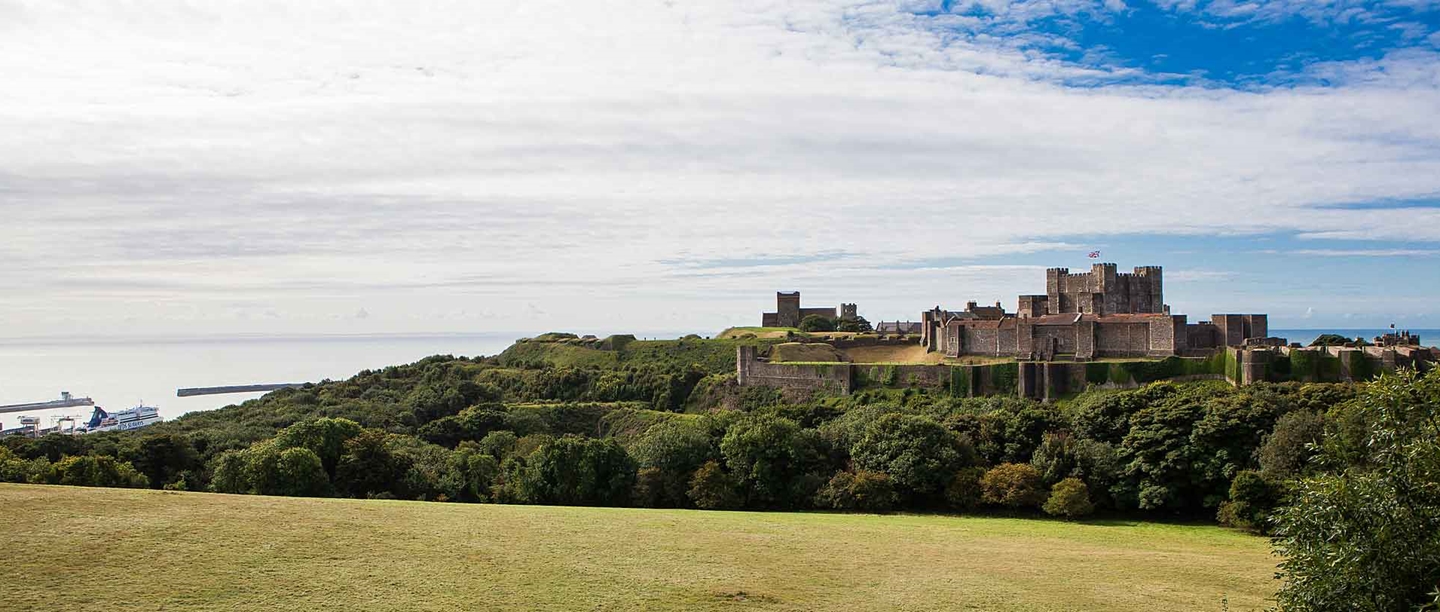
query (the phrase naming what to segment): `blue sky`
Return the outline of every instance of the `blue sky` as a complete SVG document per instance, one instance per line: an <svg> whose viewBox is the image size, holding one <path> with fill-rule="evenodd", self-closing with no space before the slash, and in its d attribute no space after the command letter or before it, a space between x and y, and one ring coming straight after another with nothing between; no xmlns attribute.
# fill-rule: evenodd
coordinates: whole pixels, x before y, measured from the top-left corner
<svg viewBox="0 0 1440 612"><path fill-rule="evenodd" d="M711 330L753 322L779 289L800 290L816 304L856 301L871 320L915 317L927 307L1004 299L1041 289L1045 266L1086 267L1091 249L1121 266L1164 265L1170 305L1196 319L1221 311L1268 311L1275 327L1440 326L1440 1L815 0L519 2L233 0L150 5L0 0L0 217L0 335L471 332L567 328L577 331Z"/></svg>
<svg viewBox="0 0 1440 612"><path fill-rule="evenodd" d="M1101 70L1123 68L1134 69L1118 82L1202 83L1215 87L1263 88L1301 83L1328 84L1325 75L1306 72L1317 65L1380 60L1399 50L1414 48L1434 50L1433 36L1440 28L1440 12L1429 2L1256 2L1145 0L1130 2L1030 2L1008 3L945 0L920 4L912 12L930 21L932 27L969 40L990 36L1012 36L1016 46Z"/></svg>

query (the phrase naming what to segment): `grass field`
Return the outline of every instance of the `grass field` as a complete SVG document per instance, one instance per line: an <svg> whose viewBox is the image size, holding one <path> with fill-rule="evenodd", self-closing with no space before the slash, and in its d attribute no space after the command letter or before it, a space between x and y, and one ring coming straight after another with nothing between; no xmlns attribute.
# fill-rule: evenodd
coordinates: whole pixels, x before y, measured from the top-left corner
<svg viewBox="0 0 1440 612"><path fill-rule="evenodd" d="M720 512L516 506L287 498L0 484L0 561L10 587L0 601L2 610L805 610L1219 610L1258 610L1274 590L1273 565L1265 540L1213 527L1157 524L1077 524L1031 519Z"/></svg>

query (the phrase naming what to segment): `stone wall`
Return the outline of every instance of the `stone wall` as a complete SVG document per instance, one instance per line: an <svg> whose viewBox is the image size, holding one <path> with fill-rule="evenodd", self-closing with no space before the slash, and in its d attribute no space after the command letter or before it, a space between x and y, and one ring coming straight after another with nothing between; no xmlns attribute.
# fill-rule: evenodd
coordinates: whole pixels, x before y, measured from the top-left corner
<svg viewBox="0 0 1440 612"><path fill-rule="evenodd" d="M786 389L821 390L848 395L851 390L852 367L849 363L831 364L801 364L795 365L777 364L759 361L755 346L739 346L737 350L737 383L741 386L762 386Z"/></svg>
<svg viewBox="0 0 1440 612"><path fill-rule="evenodd" d="M1095 346L1097 357L1137 357L1149 354L1150 344L1150 325L1146 323L1119 323L1097 322Z"/></svg>
<svg viewBox="0 0 1440 612"><path fill-rule="evenodd" d="M981 365L889 365L838 363L834 364L775 364L758 360L755 347L737 347L737 381L742 386L765 386L786 389L812 390L843 394L866 388L920 388L944 392L956 397L1003 395L1016 395L1045 400L1080 391L1092 386L1107 388L1132 388L1158 380L1226 379L1238 386L1266 380L1288 379L1276 375L1289 361L1280 350L1231 348L1204 358L1169 357L1155 360L1116 362L1015 362ZM1369 361L1354 361L1342 370L1359 380L1363 363L1380 364L1380 357L1371 356ZM1319 371L1341 373L1340 358L1324 353L1331 361ZM1338 376L1325 374L1320 377L1294 378L1298 380L1321 379L1333 382ZM1346 352L1352 360L1365 357L1364 351L1353 350Z"/></svg>

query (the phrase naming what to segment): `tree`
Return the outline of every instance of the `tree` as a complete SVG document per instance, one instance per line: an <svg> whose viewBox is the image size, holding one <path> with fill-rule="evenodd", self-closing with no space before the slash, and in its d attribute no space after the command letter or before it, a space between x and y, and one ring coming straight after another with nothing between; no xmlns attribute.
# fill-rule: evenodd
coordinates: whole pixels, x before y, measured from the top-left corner
<svg viewBox="0 0 1440 612"><path fill-rule="evenodd" d="M1384 375L1363 387L1356 411L1365 433L1362 456L1337 471L1303 479L1294 484L1289 503L1275 514L1274 546L1282 561L1280 575L1285 582L1277 596L1282 611L1358 610L1367 611L1414 610L1434 602L1434 591L1440 583L1440 463L1440 368L1422 375L1410 370ZM1349 456L1321 456L1322 461L1337 466Z"/></svg>
<svg viewBox="0 0 1440 612"><path fill-rule="evenodd" d="M651 507L684 507L689 505L688 490L695 471L706 462L719 457L710 434L702 426L679 420L668 420L648 429L632 447L632 452L644 476L645 494Z"/></svg>
<svg viewBox="0 0 1440 612"><path fill-rule="evenodd" d="M388 443L392 434L376 429L368 429L346 442L345 451L337 465L335 485L342 495L363 498L384 494L395 495L392 491L402 482L411 467L408 458L394 454Z"/></svg>
<svg viewBox="0 0 1440 612"><path fill-rule="evenodd" d="M1269 532L1268 518L1280 501L1282 486L1260 472L1247 470L1239 473L1231 484L1228 500L1220 505L1216 518L1221 524L1262 533Z"/></svg>
<svg viewBox="0 0 1440 612"><path fill-rule="evenodd" d="M46 478L46 482L53 484L99 487L146 488L150 484L147 477L139 472L128 462L122 462L109 455L85 455L65 457L52 465L50 473Z"/></svg>
<svg viewBox="0 0 1440 612"><path fill-rule="evenodd" d="M152 486L163 486L176 482L182 472L194 470L201 466L199 456L187 437L177 434L168 433L143 436L133 449L125 454L125 459L129 460L137 470L146 475Z"/></svg>
<svg viewBox="0 0 1440 612"><path fill-rule="evenodd" d="M1305 472L1316 449L1322 445L1325 425L1324 418L1321 414L1302 410L1298 410L1286 414L1277 421L1273 430L1259 451L1259 463L1263 471L1268 475L1279 478L1288 478L1300 475Z"/></svg>
<svg viewBox="0 0 1440 612"><path fill-rule="evenodd" d="M345 449L345 442L361 434L363 428L356 422L341 418L320 418L296 423L282 430L272 439L277 449L304 448L311 450L321 461L326 474L333 476L339 460Z"/></svg>
<svg viewBox="0 0 1440 612"><path fill-rule="evenodd" d="M1043 482L1048 486L1052 486L1060 481L1071 477L1079 467L1078 441L1066 432L1046 432L1042 437L1039 445L1033 453L1031 464L1040 472Z"/></svg>
<svg viewBox="0 0 1440 612"><path fill-rule="evenodd" d="M502 461L514 452L517 444L517 437L513 432L506 430L492 431L478 442L478 451L493 457L498 461Z"/></svg>
<svg viewBox="0 0 1440 612"><path fill-rule="evenodd" d="M1052 489L1049 497L1042 508L1044 512L1052 516L1060 516L1066 518L1077 518L1090 515L1094 510L1094 506L1090 500L1088 489L1085 483L1079 479L1074 477L1061 480Z"/></svg>
<svg viewBox="0 0 1440 612"><path fill-rule="evenodd" d="M330 495L331 486L321 459L316 453L308 448L297 447L286 449L280 452L276 462L276 470L275 489L264 493L290 496L302 496L317 497Z"/></svg>
<svg viewBox="0 0 1440 612"><path fill-rule="evenodd" d="M461 501L493 501L492 488L500 473L500 462L496 457L474 447L463 446L457 450L456 458L458 466L463 476L464 489Z"/></svg>
<svg viewBox="0 0 1440 612"><path fill-rule="evenodd" d="M1310 344L1310 346L1340 346L1348 343L1355 342L1356 339L1337 334L1330 334L1322 334L1315 338ZM1361 345L1366 344L1361 339Z"/></svg>
<svg viewBox="0 0 1440 612"><path fill-rule="evenodd" d="M539 449L528 458L519 484L521 498L529 503L563 505L595 505L618 506L628 505L636 477L635 462L614 439L593 439L570 435L559 438Z"/></svg>
<svg viewBox="0 0 1440 612"><path fill-rule="evenodd" d="M861 333L874 331L872 325L863 317L857 316L853 318L844 318L839 320L835 327L835 331L855 333Z"/></svg>
<svg viewBox="0 0 1440 612"><path fill-rule="evenodd" d="M995 467L985 473L981 480L982 498L985 503L1004 506L1014 509L1039 507L1045 499L1040 473L1031 465L1007 463Z"/></svg>
<svg viewBox="0 0 1440 612"><path fill-rule="evenodd" d="M798 327L801 331L810 332L828 332L835 331L836 327L836 323L833 318L812 314L804 317L800 322Z"/></svg>
<svg viewBox="0 0 1440 612"><path fill-rule="evenodd" d="M842 510L849 510L878 513L890 511L898 500L891 477L883 473L860 470L855 472L843 471L836 474L817 495L821 506Z"/></svg>
<svg viewBox="0 0 1440 612"><path fill-rule="evenodd" d="M700 467L692 478L688 496L698 508L709 510L725 510L738 508L743 505L743 499L739 493L738 484L730 474L726 473L717 461L708 461Z"/></svg>
<svg viewBox="0 0 1440 612"><path fill-rule="evenodd" d="M248 493L250 488L247 474L245 473L246 463L243 451L237 450L228 450L217 456L211 463L211 487L215 492L238 494Z"/></svg>
<svg viewBox="0 0 1440 612"><path fill-rule="evenodd" d="M817 473L824 462L824 454L820 449L820 441L815 431L802 429L792 420L766 415L759 415L732 425L722 440L720 447L730 472L740 478L741 482L749 488L751 501L761 506L787 508L807 505L824 481Z"/></svg>
<svg viewBox="0 0 1440 612"><path fill-rule="evenodd" d="M951 432L929 417L890 413L873 422L864 435L851 450L851 456L859 470L889 474L899 489L920 496L936 496L942 493L957 470L962 467L975 464L975 453L967 440Z"/></svg>

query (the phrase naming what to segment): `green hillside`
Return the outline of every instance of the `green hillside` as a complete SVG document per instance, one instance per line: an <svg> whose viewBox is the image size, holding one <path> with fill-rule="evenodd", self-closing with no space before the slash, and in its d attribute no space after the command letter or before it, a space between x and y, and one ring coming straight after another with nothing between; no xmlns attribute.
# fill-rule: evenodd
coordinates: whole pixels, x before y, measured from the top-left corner
<svg viewBox="0 0 1440 612"><path fill-rule="evenodd" d="M12 587L0 601L0 610L124 611L129 610L912 610L1259 610L1276 588L1266 540L1215 527L1145 523L1083 523L995 518L685 511L428 503L372 500L314 499L0 484L0 550Z"/></svg>

